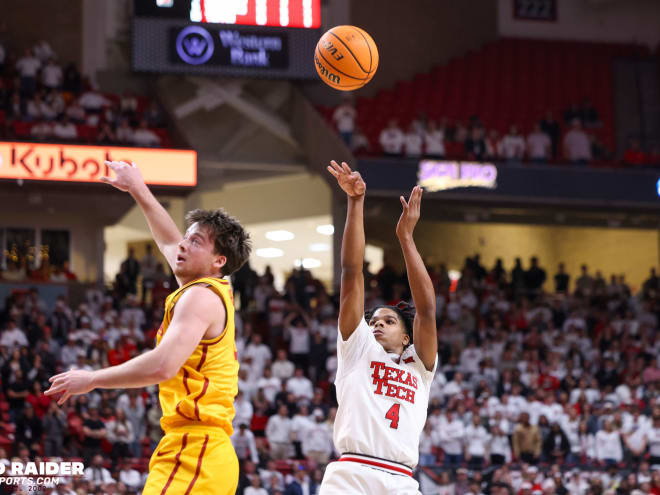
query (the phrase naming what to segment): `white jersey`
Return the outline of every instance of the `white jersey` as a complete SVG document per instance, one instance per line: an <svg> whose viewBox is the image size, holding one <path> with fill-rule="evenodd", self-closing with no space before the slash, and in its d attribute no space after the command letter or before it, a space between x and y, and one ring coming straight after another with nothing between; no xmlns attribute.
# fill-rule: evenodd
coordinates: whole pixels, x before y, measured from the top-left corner
<svg viewBox="0 0 660 495"><path fill-rule="evenodd" d="M432 371L427 371L412 344L402 353L399 364L395 363L385 350L376 340L366 321L362 318L357 328L345 342L339 332L337 340L338 367L335 382L339 407L336 415L333 439L337 449L341 454L352 453L382 458L414 468L418 462L420 436L426 421L430 389L437 365L437 356Z"/></svg>

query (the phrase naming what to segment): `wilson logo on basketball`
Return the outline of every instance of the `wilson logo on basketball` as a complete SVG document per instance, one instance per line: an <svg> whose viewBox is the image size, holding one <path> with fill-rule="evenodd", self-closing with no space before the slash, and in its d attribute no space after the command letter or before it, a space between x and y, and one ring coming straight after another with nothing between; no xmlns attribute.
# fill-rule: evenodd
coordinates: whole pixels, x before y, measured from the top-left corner
<svg viewBox="0 0 660 495"><path fill-rule="evenodd" d="M317 66L317 70L322 77L324 77L331 83L339 85L341 81L340 76L329 71L321 61L315 53L314 59Z"/></svg>

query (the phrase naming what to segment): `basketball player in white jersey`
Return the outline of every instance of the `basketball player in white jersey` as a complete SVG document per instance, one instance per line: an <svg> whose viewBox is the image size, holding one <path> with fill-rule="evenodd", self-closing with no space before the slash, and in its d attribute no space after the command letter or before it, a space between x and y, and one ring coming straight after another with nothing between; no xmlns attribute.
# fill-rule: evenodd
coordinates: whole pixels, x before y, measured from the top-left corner
<svg viewBox="0 0 660 495"><path fill-rule="evenodd" d="M334 160L328 168L348 197L348 211L342 243L341 259L342 267L338 345L338 367L335 382L339 406L334 427L334 444L342 456L327 467L319 495L371 494L376 495L406 495L419 494L418 483L412 476L418 461L419 439L426 420L430 387L437 365L437 335L435 319L435 296L432 283L413 240L413 230L419 218L422 189L415 186L408 201L400 197L403 209L396 231L404 256L409 282L416 311L404 304L374 308L365 316L364 305L363 255L365 247L363 208L366 186L358 172L353 172L347 164L338 165Z"/></svg>

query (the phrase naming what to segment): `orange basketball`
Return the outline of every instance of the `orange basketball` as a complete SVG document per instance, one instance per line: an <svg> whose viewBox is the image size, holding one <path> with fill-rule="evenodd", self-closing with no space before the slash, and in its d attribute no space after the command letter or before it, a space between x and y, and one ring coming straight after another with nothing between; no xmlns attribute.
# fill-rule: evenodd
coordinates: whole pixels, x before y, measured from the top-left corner
<svg viewBox="0 0 660 495"><path fill-rule="evenodd" d="M368 33L358 27L346 25L333 27L321 37L315 49L314 61L316 69L321 79L327 84L333 88L344 91L351 91L366 85L372 78L377 70L379 59L377 48L374 41Z"/></svg>

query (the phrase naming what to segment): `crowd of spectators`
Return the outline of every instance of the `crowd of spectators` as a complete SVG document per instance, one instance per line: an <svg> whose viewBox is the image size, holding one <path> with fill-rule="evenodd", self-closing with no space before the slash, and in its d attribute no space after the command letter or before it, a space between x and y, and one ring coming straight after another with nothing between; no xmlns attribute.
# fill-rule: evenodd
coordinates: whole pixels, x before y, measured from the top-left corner
<svg viewBox="0 0 660 495"><path fill-rule="evenodd" d="M73 63L63 66L48 43L43 40L32 48L26 49L22 56L6 52L5 48L0 45L0 139L23 139L39 141L76 142L90 142L102 144L140 146L145 147L160 146L164 136L165 115L158 105L127 91L123 95L101 94L90 81L83 77Z"/></svg>
<svg viewBox="0 0 660 495"><path fill-rule="evenodd" d="M419 476L423 494L535 493L606 494L660 493L660 426L660 380L658 322L660 279L654 269L639 291L632 291L621 274L608 279L584 266L574 282L562 265L551 280L536 258L525 268L519 258L509 271L500 260L488 270L475 255L467 259L457 280L442 266L428 268L436 290L439 334L439 367L432 385L428 420L420 441ZM152 347L163 316L164 299L172 288L169 278L150 281L140 295L140 282L154 262L151 252L139 261L130 253L112 289L87 291L85 300L74 306L63 296L49 309L37 289L12 294L5 302L0 318L0 371L4 412L0 426L0 458L81 457L86 464L85 477L60 486L50 494L95 493L138 493L145 479L148 458L161 436L157 387L134 390L98 390L72 399L61 408L42 393L51 375L73 367L93 369L118 364ZM337 301L308 270L295 270L279 292L270 271L258 276L247 264L232 277L238 305L236 343L241 366L232 440L241 463L240 495L316 494L325 465L338 455L331 442L336 407L333 380L336 371ZM405 276L387 264L375 275L365 269L366 307L411 299Z"/></svg>
<svg viewBox="0 0 660 495"><path fill-rule="evenodd" d="M597 161L615 161L612 152L606 149L591 130L600 127L598 112L587 99L580 105L573 105L565 111L561 125L550 111L525 135L517 125L511 125L507 133L502 135L495 129L488 130L476 115L467 122L450 122L447 118L436 122L421 115L403 129L395 118L390 120L380 133L378 143L371 143L360 128L356 126L357 112L352 100L348 98L332 112L332 119L344 142L357 154L380 154L392 157L419 158L423 157L474 160L479 161L488 160L516 164L525 162L540 164L562 161L581 166ZM660 166L660 149L647 153L642 150L639 140L632 140L630 149L622 157L623 164L638 166Z"/></svg>

